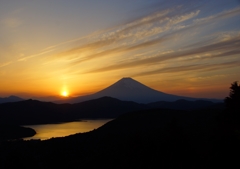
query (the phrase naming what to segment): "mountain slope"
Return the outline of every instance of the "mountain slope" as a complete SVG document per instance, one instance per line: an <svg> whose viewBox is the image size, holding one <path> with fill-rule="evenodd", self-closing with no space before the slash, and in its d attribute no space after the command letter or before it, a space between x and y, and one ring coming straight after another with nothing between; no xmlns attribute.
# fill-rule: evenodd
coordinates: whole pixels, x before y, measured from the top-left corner
<svg viewBox="0 0 240 169"><path fill-rule="evenodd" d="M49 102L42 102L35 100L29 100L11 103L6 103L0 104L0 124L11 124L18 125L55 123L62 122L78 120L82 118L114 118L126 112L140 110L148 108L146 105L139 104L134 102L124 101L108 97L104 97L102 98L96 99L75 104L57 104Z"/></svg>
<svg viewBox="0 0 240 169"><path fill-rule="evenodd" d="M204 109L208 108L217 109L224 109L224 103L215 103L210 101L202 100L189 101L181 99L173 102L167 102L165 101L153 102L146 105L150 107L151 108L163 108L168 109L183 110L187 110Z"/></svg>
<svg viewBox="0 0 240 169"><path fill-rule="evenodd" d="M16 96L8 96L10 97L0 98L0 104L2 103L13 102L21 101L25 100Z"/></svg>
<svg viewBox="0 0 240 169"><path fill-rule="evenodd" d="M110 86L94 94L86 96L77 97L72 99L66 100L64 102L75 103L102 97L107 96L119 99L121 100L132 101L139 103L147 103L159 101L175 101L180 99L191 100L196 100L198 99L187 97L174 95L161 92L148 87L135 80L131 78L122 78L122 79L118 81Z"/></svg>

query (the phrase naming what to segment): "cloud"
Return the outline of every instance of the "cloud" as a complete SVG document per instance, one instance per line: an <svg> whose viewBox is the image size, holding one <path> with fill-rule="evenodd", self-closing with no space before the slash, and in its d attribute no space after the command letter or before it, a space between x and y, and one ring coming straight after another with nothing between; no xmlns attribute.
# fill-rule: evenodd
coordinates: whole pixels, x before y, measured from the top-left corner
<svg viewBox="0 0 240 169"><path fill-rule="evenodd" d="M89 60L95 58L106 56L109 54L107 53L113 54L113 52L126 52L130 50L135 50L141 48L139 47L145 48L152 45L146 45L155 43L154 44L164 41L165 37L161 39L153 36L158 35L163 32L169 31L172 27L171 26L187 20L193 18L199 14L200 10L194 11L195 12L186 13L179 15L176 13L170 15L170 11L174 12L173 8L172 10L166 10L162 12L158 12L144 17L140 19L133 21L125 25L122 25L109 32L105 32L101 34L98 34L98 40L64 51L55 55L54 58L73 58L72 56L74 55L74 59L78 58L81 59L74 64ZM86 51L91 51L92 54L83 58L82 59L80 55ZM126 45L133 45L125 48ZM99 52L99 50L104 50L103 52ZM171 35L167 35L170 37ZM140 41L143 40L143 42Z"/></svg>
<svg viewBox="0 0 240 169"><path fill-rule="evenodd" d="M113 54L133 51L136 50L153 46L162 42L163 42L170 38L168 37L163 37L155 39L154 39L150 41L145 42L133 45L117 47L112 49L101 51L103 52L96 53L80 59L72 63L72 64L76 64L96 58L102 57Z"/></svg>
<svg viewBox="0 0 240 169"><path fill-rule="evenodd" d="M66 51L61 52L53 56L56 58L67 57L69 57L71 55L78 54L85 51L91 51L96 50L100 48L102 48L113 43L116 40L112 38L113 39L108 39L100 41L94 42L87 44L83 45L80 47L76 47Z"/></svg>
<svg viewBox="0 0 240 169"><path fill-rule="evenodd" d="M240 36L236 36L238 37L233 37L230 39L223 41L216 42L214 43L199 47L195 46L194 47L196 48L190 48L192 49L178 51L165 54L161 54L150 58L147 58L130 62L120 63L122 64L116 64L96 69L92 70L86 73L92 73L110 71L119 69L123 69L133 67L147 65L154 64L158 64L161 62L174 59L187 57L195 55L199 55L211 52L223 52L219 54L212 54L211 58L215 57L221 57L230 55L239 54L239 50Z"/></svg>
<svg viewBox="0 0 240 169"><path fill-rule="evenodd" d="M125 25L121 25L114 30L116 31L104 32L97 35L99 40L88 43L62 52L55 55L54 58L63 58L74 59L73 65L97 58L108 56L112 54L117 53L127 52L140 49L146 49L151 46L151 42L153 45L164 41L180 33L187 32L200 26L217 20L224 19L240 14L240 8L238 7L234 9L226 11L207 17L199 19L195 19L191 24L187 25L176 25L180 23L193 18L199 15L200 10L190 11L190 9L181 11L181 6L173 8L151 14L141 18L133 21ZM180 13L175 9L179 9L182 13L178 14ZM88 52L88 54L82 55L84 52ZM155 36L161 36L156 38ZM126 47L127 44L130 47Z"/></svg>
<svg viewBox="0 0 240 169"><path fill-rule="evenodd" d="M223 69L236 67L240 66L240 59L239 61L235 61L223 63L213 64L202 64L186 65L182 66L170 67L162 68L151 71L148 71L140 73L133 75L133 77L144 76L152 75L156 74L171 73L176 73L188 71L208 71L221 70Z"/></svg>
<svg viewBox="0 0 240 169"><path fill-rule="evenodd" d="M12 62L7 62L5 63L0 63L0 68L10 65Z"/></svg>
<svg viewBox="0 0 240 169"><path fill-rule="evenodd" d="M223 63L226 57L234 56L239 54L240 34L223 38L219 38L219 35L206 32L205 31L216 23L224 23L229 18L240 15L240 7L238 7L213 14L210 16L206 16L204 12L204 7L208 6L207 1L202 2L196 1L189 3L179 0L179 4L173 3L174 4L168 3L167 8L163 7L156 8L145 15L136 19L133 19L126 23L120 24L114 27L96 32L90 35L61 43L62 44L55 45L55 48L63 47L63 50L51 56L50 60L66 60L70 67L76 66L89 61L106 57L115 57L115 63L111 64L103 62L106 66L100 67L100 64L95 65L95 68L89 70L85 70L84 73L97 73L143 66L156 65L162 62L172 61L171 65L181 59L185 61L187 65L191 62L195 61L202 65L201 62L206 61L212 62L212 60L220 58ZM200 67L194 64L189 66L184 66L180 69L184 70ZM150 52L148 51L152 51L151 56L147 55L138 55L138 54ZM183 49L184 41L188 41ZM63 45L68 46L68 49L64 49ZM165 53L162 51L168 51L173 51L169 53ZM132 57L137 55L139 56L132 59ZM217 32L220 29L215 28ZM193 39L197 37L199 39Z"/></svg>
<svg viewBox="0 0 240 169"><path fill-rule="evenodd" d="M229 18L240 14L240 7L236 7L236 8L230 10L224 11L215 15L214 15L208 17L197 19L196 18L194 22L197 23L208 23L212 21L216 21L215 22L220 20Z"/></svg>
<svg viewBox="0 0 240 169"><path fill-rule="evenodd" d="M32 55L28 56L18 59L18 61L25 61L32 58L46 54L51 52L54 51L54 48L47 48L47 49L37 54Z"/></svg>
<svg viewBox="0 0 240 169"><path fill-rule="evenodd" d="M233 49L233 50L221 53L209 56L212 58L221 57L225 57L235 55L240 54L240 49Z"/></svg>

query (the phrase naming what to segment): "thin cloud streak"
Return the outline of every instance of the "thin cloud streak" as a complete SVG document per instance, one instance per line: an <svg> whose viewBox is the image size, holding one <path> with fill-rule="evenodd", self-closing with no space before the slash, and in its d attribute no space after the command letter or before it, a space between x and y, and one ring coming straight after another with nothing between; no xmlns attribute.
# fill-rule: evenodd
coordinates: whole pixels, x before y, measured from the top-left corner
<svg viewBox="0 0 240 169"><path fill-rule="evenodd" d="M12 62L8 62L0 64L0 68L10 65Z"/></svg>
<svg viewBox="0 0 240 169"><path fill-rule="evenodd" d="M169 73L178 73L188 71L213 71L221 69L233 68L234 67L240 66L240 61L233 61L235 62L230 62L215 64L198 64L182 66L170 67L165 68L157 69L153 71L149 71L140 73L133 75L133 77L146 76L158 74Z"/></svg>
<svg viewBox="0 0 240 169"><path fill-rule="evenodd" d="M119 28L115 28L118 29L112 32L106 32L99 36L100 40L93 42L77 47L75 47L66 51L56 54L53 58L61 58L63 57L68 58L72 58L71 55L74 55L81 60L77 61L79 63L93 59L93 58L102 57L109 52L111 55L115 51L117 52L126 50L125 52L134 48L135 47L125 47L123 44L130 40L137 44L132 46L136 46L136 49L140 47L145 48L152 45L146 45L152 43L157 44L154 42L158 41L157 43L163 40L153 38L154 40L149 39L149 38L172 29L171 26L190 19L198 15L200 11L198 10L194 12L186 13L180 15L174 14L174 16L166 15L170 12L161 12L143 18L128 24L129 25L123 25ZM83 58L79 57L80 53L88 50L93 52L94 54L88 56ZM106 48L102 55L97 51L102 48ZM171 33L167 36L172 37ZM118 46L119 50L118 48L112 46ZM155 23L158 26L154 26ZM150 30L146 28L148 26ZM145 41L150 41L146 43ZM144 42L141 42L142 39ZM142 45L139 43L143 43ZM165 26L161 25L164 24Z"/></svg>
<svg viewBox="0 0 240 169"><path fill-rule="evenodd" d="M88 43L79 47L76 47L66 51L56 54L54 58L67 58L74 61L69 64L75 65L94 59L99 58L121 53L125 53L131 51L145 49L145 50L149 47L158 43L162 43L166 40L172 38L180 33L188 32L190 29L194 29L217 20L225 19L240 14L240 7L219 13L209 17L199 19L195 19L190 25L181 25L181 27L171 27L174 25L193 18L199 14L201 10L196 10L195 12L185 13L181 15L177 16L176 11L172 14L170 9L144 17L126 25L121 26L125 28L121 28L114 32L107 32L102 35L99 35L100 40L94 42ZM164 35L165 40L160 37L150 41L149 37L153 37L155 35L160 35L159 33L167 32L171 30L172 31ZM128 45L131 47L126 47L126 45L121 45L129 39L139 43L135 45ZM138 29L150 24L153 25L156 23L155 22L161 23L159 26L153 26L151 30L145 29ZM88 51L92 54L82 55L81 54L87 51ZM162 61L167 60L168 56L164 56L167 58L162 57ZM126 66L130 66L135 65L130 63L126 63ZM164 29L162 22L167 22ZM137 60L136 62L142 63L142 60ZM148 42L141 42L141 38L142 39ZM191 55L191 53L186 53L186 55ZM105 70L110 70L108 66ZM157 59L155 60L161 61L161 59ZM96 69L100 71L104 69ZM121 67L117 65L116 68ZM191 11L189 9L187 12Z"/></svg>
<svg viewBox="0 0 240 169"><path fill-rule="evenodd" d="M180 58L207 53L212 52L218 52L226 50L225 54L234 54L235 51L237 55L239 50L240 37L234 37L231 39L223 41L218 42L204 46L200 47L196 47L196 48L183 51L174 52L174 53L165 54L161 54L154 57L124 63L112 65L90 71L86 73L92 73L110 71L119 69L123 69L133 67L146 65L153 64L157 64L164 61ZM221 54L213 54L214 57L223 57L224 53L224 52Z"/></svg>
<svg viewBox="0 0 240 169"><path fill-rule="evenodd" d="M222 53L210 56L212 58L222 57L226 56L230 56L240 54L240 49L236 49L236 50L229 51Z"/></svg>
<svg viewBox="0 0 240 169"><path fill-rule="evenodd" d="M112 49L101 52L88 56L84 58L79 59L81 60L76 61L73 63L71 64L78 64L84 61L87 61L92 59L106 56L112 54L121 53L126 52L124 53L128 52L144 48L150 47L165 41L169 39L169 37L165 38L166 37L163 37L159 38L149 41L134 45L130 46L125 46Z"/></svg>
<svg viewBox="0 0 240 169"><path fill-rule="evenodd" d="M37 54L28 56L18 59L18 61L25 61L31 58L32 58L46 54L54 51L54 49L49 49L47 50Z"/></svg>
<svg viewBox="0 0 240 169"><path fill-rule="evenodd" d="M197 23L207 23L214 20L215 22L219 20L226 19L240 14L240 7L238 7L234 8L234 9L222 12L215 15L210 16L205 18L197 19L194 21Z"/></svg>

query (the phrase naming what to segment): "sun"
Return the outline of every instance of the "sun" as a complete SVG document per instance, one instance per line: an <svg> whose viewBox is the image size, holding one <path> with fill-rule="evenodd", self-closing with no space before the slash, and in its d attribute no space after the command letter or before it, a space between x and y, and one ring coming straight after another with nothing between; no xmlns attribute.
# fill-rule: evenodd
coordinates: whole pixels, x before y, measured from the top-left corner
<svg viewBox="0 0 240 169"><path fill-rule="evenodd" d="M64 91L60 94L64 97L68 97L69 93L66 91Z"/></svg>

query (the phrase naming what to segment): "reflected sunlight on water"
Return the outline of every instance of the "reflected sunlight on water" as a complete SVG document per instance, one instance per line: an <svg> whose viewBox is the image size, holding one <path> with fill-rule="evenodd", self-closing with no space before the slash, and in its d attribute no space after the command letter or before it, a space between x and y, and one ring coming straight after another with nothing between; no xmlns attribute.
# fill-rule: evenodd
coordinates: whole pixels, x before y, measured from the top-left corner
<svg viewBox="0 0 240 169"><path fill-rule="evenodd" d="M57 124L51 124L33 125L29 125L24 127L29 127L34 129L37 133L36 135L32 137L24 138L24 140L37 139L46 140L44 139L49 139L53 137L60 137L67 136L73 134L86 132L96 129L109 121L113 120L111 119L100 119L96 120L86 120L74 122L70 122Z"/></svg>

